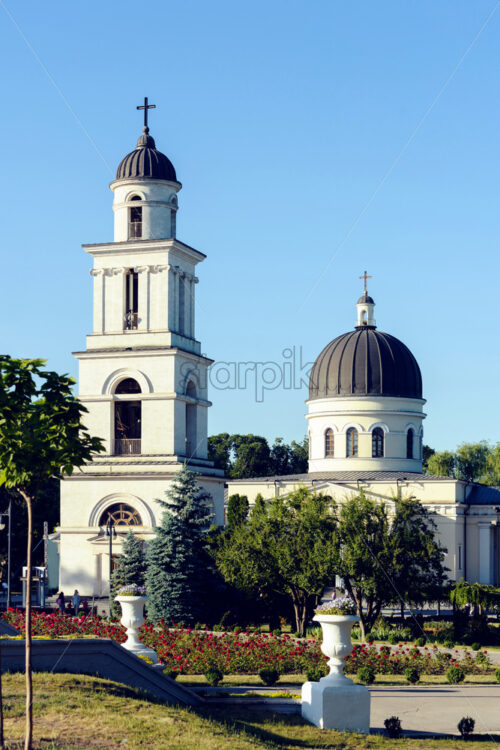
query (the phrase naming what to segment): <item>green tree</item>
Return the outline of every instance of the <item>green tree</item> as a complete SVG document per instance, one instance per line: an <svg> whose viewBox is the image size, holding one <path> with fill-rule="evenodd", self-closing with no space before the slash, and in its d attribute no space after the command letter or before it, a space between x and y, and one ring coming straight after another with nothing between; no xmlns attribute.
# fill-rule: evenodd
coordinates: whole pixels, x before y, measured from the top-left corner
<svg viewBox="0 0 500 750"><path fill-rule="evenodd" d="M403 616L405 602L416 606L427 600L433 600L441 597L446 578L443 562L446 550L439 545L435 534L436 526L426 508L415 497L395 499L395 506L390 531L390 539L392 546L391 578L394 584L394 601L399 602Z"/></svg>
<svg viewBox="0 0 500 750"><path fill-rule="evenodd" d="M486 440L475 443L462 443L457 449L455 455L456 474L457 478L466 480L479 482L483 480L487 469L488 458L491 452L490 448Z"/></svg>
<svg viewBox="0 0 500 750"><path fill-rule="evenodd" d="M422 447L422 462L424 473L429 473L427 470L428 462L429 458L435 453L434 449L424 444Z"/></svg>
<svg viewBox="0 0 500 750"><path fill-rule="evenodd" d="M235 459L229 475L233 478L249 478L268 475L270 472L270 450L266 439L262 437L250 434L248 435L232 435L232 445L235 455Z"/></svg>
<svg viewBox="0 0 500 750"><path fill-rule="evenodd" d="M116 591L121 587L130 584L145 585L146 565L146 560L143 541L137 538L130 527L123 543L122 553L114 570L112 576L111 609L112 613L116 618L120 615L121 609L118 603L113 600L116 595Z"/></svg>
<svg viewBox="0 0 500 750"><path fill-rule="evenodd" d="M290 474L300 474L308 472L309 446L309 441L308 436L305 436L301 442L297 442L292 439L291 445Z"/></svg>
<svg viewBox="0 0 500 750"><path fill-rule="evenodd" d="M496 486L500 486L500 442L491 448L487 458L484 479L485 483L489 485Z"/></svg>
<svg viewBox="0 0 500 750"><path fill-rule="evenodd" d="M285 497L278 497L265 502L260 498L253 507L247 523L235 527L232 534L222 535L216 554L217 566L227 581L247 592L259 596L264 596L269 592L288 596L293 606L297 631L303 636L308 619L325 586L333 581L334 575L335 530L334 505L329 497L301 488Z"/></svg>
<svg viewBox="0 0 500 750"><path fill-rule="evenodd" d="M335 558L337 574L342 578L346 591L356 604L363 639L374 624L383 606L391 602L394 596L394 588L391 582L393 551L390 535L390 524L385 504L376 502L361 493L344 502L340 508L337 535L338 540Z"/></svg>
<svg viewBox="0 0 500 750"><path fill-rule="evenodd" d="M196 481L196 474L184 465L165 494L167 500L157 499L164 510L160 525L155 528L155 535L148 548L147 561L146 586L149 598L147 609L149 618L155 623L162 620L193 625L205 615L212 581L212 570L211 559L206 549L204 537L213 516L211 495L200 488Z"/></svg>
<svg viewBox="0 0 500 750"><path fill-rule="evenodd" d="M226 475L228 475L232 465L231 459L232 443L231 436L227 433L220 433L220 434L208 437L208 459L214 462L215 468L222 469Z"/></svg>
<svg viewBox="0 0 500 750"><path fill-rule="evenodd" d="M464 607L468 605L472 607L479 617L483 617L488 609L500 606L500 589L490 585L468 582L461 578L450 590L450 599L451 603L458 607Z"/></svg>
<svg viewBox="0 0 500 750"><path fill-rule="evenodd" d="M249 510L249 504L247 496L237 494L233 494L228 498L227 515L227 521L226 528L230 533L237 526L246 522Z"/></svg>
<svg viewBox="0 0 500 750"><path fill-rule="evenodd" d="M429 458L427 464L427 474L434 476L444 476L455 477L456 457L454 453L450 451L443 451L441 452L434 452Z"/></svg>
<svg viewBox="0 0 500 750"><path fill-rule="evenodd" d="M15 489L22 497L26 505L27 517L27 538L26 563L29 576L32 566L33 509L37 503L40 491L52 479L59 479L72 474L73 469L91 460L93 454L104 449L99 438L91 437L82 422L82 416L86 409L72 392L74 380L68 376L45 370L43 359L14 359L4 354L0 358L0 484L9 489ZM33 726L32 706L33 702L31 652L31 597L27 596L26 605L26 640L26 719L25 750L31 750Z"/></svg>
<svg viewBox="0 0 500 750"><path fill-rule="evenodd" d="M287 445L281 437L277 437L270 451L269 464L269 474L274 475L285 475L291 473L291 469L292 451L289 445Z"/></svg>

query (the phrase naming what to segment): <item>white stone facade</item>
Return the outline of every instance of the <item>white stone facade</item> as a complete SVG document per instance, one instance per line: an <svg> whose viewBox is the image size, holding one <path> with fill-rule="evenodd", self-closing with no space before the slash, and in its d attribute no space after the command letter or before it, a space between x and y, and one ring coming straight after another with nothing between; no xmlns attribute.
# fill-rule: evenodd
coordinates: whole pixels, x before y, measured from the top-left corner
<svg viewBox="0 0 500 750"><path fill-rule="evenodd" d="M79 363L79 397L88 411L83 418L91 434L102 438L106 451L61 483L60 586L65 592L77 588L82 596L105 596L109 589L109 539L104 532L108 513L122 513L124 520L115 527L119 533L112 543L112 555L118 555L130 519L139 538L151 539L162 512L158 503L184 463L199 473L199 484L212 495L214 522L223 525L224 479L207 459L207 413L210 406L207 389L207 369L212 361L201 355L201 347L195 336L195 315L196 267L206 256L175 238L175 220L180 183L146 177L115 180L110 186L114 193L114 242L83 246L93 260L93 326L84 351L74 353ZM139 223L131 227L131 211L138 208Z"/></svg>

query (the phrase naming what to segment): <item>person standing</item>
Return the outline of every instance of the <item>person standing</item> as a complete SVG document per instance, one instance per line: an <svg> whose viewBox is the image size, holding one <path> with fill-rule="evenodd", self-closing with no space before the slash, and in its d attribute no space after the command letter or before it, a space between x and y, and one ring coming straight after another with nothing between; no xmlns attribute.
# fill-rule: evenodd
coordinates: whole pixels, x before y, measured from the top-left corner
<svg viewBox="0 0 500 750"><path fill-rule="evenodd" d="M59 608L60 614L63 615L65 614L65 600L64 593L61 591L58 596L57 600L56 601L57 605Z"/></svg>
<svg viewBox="0 0 500 750"><path fill-rule="evenodd" d="M72 599L73 610L75 617L78 613L78 612L80 604L80 598L78 590L75 589Z"/></svg>

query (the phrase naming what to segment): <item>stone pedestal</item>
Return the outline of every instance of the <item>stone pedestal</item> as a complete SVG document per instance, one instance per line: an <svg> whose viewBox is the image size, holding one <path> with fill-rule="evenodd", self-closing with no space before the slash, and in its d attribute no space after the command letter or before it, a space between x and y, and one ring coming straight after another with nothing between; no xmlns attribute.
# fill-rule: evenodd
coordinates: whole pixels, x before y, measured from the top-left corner
<svg viewBox="0 0 500 750"><path fill-rule="evenodd" d="M330 673L318 682L306 682L302 688L302 717L322 729L331 729L339 731L352 731L362 733L370 733L370 693L366 687L355 684L342 673L346 658L352 651L351 632L352 625L360 619L356 616L344 615L316 615L313 619L321 624L323 634L322 651L329 659Z"/></svg>
<svg viewBox="0 0 500 750"><path fill-rule="evenodd" d="M158 660L156 653L153 649L147 647L138 640L138 631L144 622L144 605L148 598L144 596L117 596L114 600L119 602L121 606L122 612L121 624L127 629L127 640L121 645L127 650L138 656L144 656L150 658L156 664Z"/></svg>

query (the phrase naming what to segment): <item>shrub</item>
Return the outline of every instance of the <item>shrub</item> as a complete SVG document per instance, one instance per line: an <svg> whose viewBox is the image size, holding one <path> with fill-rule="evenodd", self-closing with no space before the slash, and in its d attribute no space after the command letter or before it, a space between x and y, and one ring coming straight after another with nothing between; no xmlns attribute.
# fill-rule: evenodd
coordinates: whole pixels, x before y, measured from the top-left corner
<svg viewBox="0 0 500 750"><path fill-rule="evenodd" d="M383 721L384 725L388 734L391 739L398 739L401 737L402 733L401 721L400 721L399 717L393 716Z"/></svg>
<svg viewBox="0 0 500 750"><path fill-rule="evenodd" d="M425 646L427 641L426 637L422 636L415 639L415 645L421 648Z"/></svg>
<svg viewBox="0 0 500 750"><path fill-rule="evenodd" d="M154 663L154 661L149 657L148 656L139 654L139 658L149 665L153 665Z"/></svg>
<svg viewBox="0 0 500 750"><path fill-rule="evenodd" d="M479 651L481 648L481 644L478 642L476 641L471 644L471 649L474 651Z"/></svg>
<svg viewBox="0 0 500 750"><path fill-rule="evenodd" d="M266 686L270 686L274 685L278 682L279 678L279 673L276 669L270 668L265 668L259 671L259 676L262 681Z"/></svg>
<svg viewBox="0 0 500 750"><path fill-rule="evenodd" d="M460 666L450 666L446 673L446 677L449 684L458 684L464 681L465 677L465 674L463 670Z"/></svg>
<svg viewBox="0 0 500 750"><path fill-rule="evenodd" d="M451 661L452 657L451 653L445 652L438 652L437 655L437 659L440 661Z"/></svg>
<svg viewBox="0 0 500 750"><path fill-rule="evenodd" d="M307 681L313 682L317 682L323 677L325 673L320 667L315 667L307 670L306 675ZM500 668L498 671L500 672Z"/></svg>
<svg viewBox="0 0 500 750"><path fill-rule="evenodd" d="M205 673L205 678L209 684L213 687L215 687L222 682L223 678L223 673L218 669L214 668L209 670Z"/></svg>
<svg viewBox="0 0 500 750"><path fill-rule="evenodd" d="M197 630L202 630L204 629L204 625L200 622L196 622L194 626L194 629Z"/></svg>
<svg viewBox="0 0 500 750"><path fill-rule="evenodd" d="M500 683L500 668L497 668L494 673L495 677L497 683Z"/></svg>
<svg viewBox="0 0 500 750"><path fill-rule="evenodd" d="M354 640L360 640L361 636L361 633L359 628L355 627L353 627L351 633L351 638Z"/></svg>
<svg viewBox="0 0 500 750"><path fill-rule="evenodd" d="M271 634L272 636L277 637L281 636L282 633L280 629L276 629L271 632Z"/></svg>
<svg viewBox="0 0 500 750"><path fill-rule="evenodd" d="M444 647L449 649L453 649L455 645L455 642L452 640L448 639L442 642Z"/></svg>
<svg viewBox="0 0 500 750"><path fill-rule="evenodd" d="M419 682L420 676L418 669L411 667L407 667L404 672L404 675L408 683L415 684Z"/></svg>
<svg viewBox="0 0 500 750"><path fill-rule="evenodd" d="M470 735L474 732L475 724L475 720L471 717L463 717L458 723L457 727L463 739L468 739Z"/></svg>
<svg viewBox="0 0 500 750"><path fill-rule="evenodd" d="M397 645L400 641L400 638L398 633L393 631L389 634L388 639L389 643L393 645Z"/></svg>
<svg viewBox="0 0 500 750"><path fill-rule="evenodd" d="M370 685L374 683L375 679L375 670L371 667L365 666L367 667L361 667L357 672L357 677L358 681L366 685Z"/></svg>
<svg viewBox="0 0 500 750"><path fill-rule="evenodd" d="M483 651L478 651L475 658L476 663L480 665L487 665L489 660L488 659L487 653Z"/></svg>
<svg viewBox="0 0 500 750"><path fill-rule="evenodd" d="M179 672L175 670L169 669L165 669L164 671L163 669L163 674L171 679L175 680L179 674Z"/></svg>

